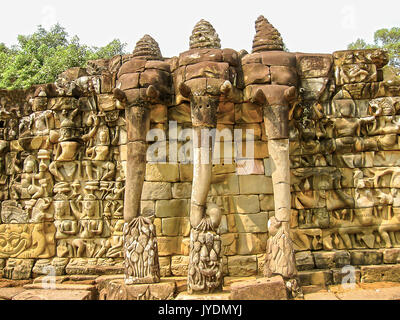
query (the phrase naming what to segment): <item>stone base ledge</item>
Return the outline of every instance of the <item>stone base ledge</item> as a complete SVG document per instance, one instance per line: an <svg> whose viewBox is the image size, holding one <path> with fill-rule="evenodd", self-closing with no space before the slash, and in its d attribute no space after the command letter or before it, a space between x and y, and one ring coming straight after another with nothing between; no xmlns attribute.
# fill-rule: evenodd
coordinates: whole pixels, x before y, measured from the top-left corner
<svg viewBox="0 0 400 320"><path fill-rule="evenodd" d="M270 278L261 278L254 280L232 283L230 289L231 289L230 300L286 300L288 299L286 286L284 281L281 276L277 276Z"/></svg>
<svg viewBox="0 0 400 320"><path fill-rule="evenodd" d="M100 298L104 300L173 300L176 290L176 285L175 281L162 280L160 283L146 284L142 284L126 285L124 279L110 280L100 294Z"/></svg>

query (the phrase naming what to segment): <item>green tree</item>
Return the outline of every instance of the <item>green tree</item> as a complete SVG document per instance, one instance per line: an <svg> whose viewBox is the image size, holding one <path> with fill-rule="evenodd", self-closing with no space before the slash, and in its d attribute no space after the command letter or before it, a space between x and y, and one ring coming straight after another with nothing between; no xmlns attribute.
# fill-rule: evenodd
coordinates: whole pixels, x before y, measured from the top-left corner
<svg viewBox="0 0 400 320"><path fill-rule="evenodd" d="M400 28L394 27L390 29L385 28L376 31L374 35L374 43L369 45L366 41L362 39L358 39L354 42L348 45L348 49L352 50L359 49L382 48L387 50L389 55L390 60L389 65L395 68L398 74L400 71Z"/></svg>
<svg viewBox="0 0 400 320"><path fill-rule="evenodd" d="M125 44L116 39L103 47L91 47L81 44L79 38L75 36L71 38L63 27L56 23L49 31L39 26L36 32L31 35L19 35L17 39L18 43L15 47L9 48L3 44L0 44L0 88L12 89L19 88L27 88L34 84L38 84L54 82L59 74L72 67L85 67L88 60L106 58L110 58L115 55L124 53Z"/></svg>

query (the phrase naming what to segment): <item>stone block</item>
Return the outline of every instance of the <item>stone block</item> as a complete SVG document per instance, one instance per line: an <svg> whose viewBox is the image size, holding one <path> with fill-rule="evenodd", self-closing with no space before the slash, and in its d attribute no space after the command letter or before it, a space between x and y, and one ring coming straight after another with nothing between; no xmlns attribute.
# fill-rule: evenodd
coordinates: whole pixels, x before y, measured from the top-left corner
<svg viewBox="0 0 400 320"><path fill-rule="evenodd" d="M259 141L251 141L239 143L236 144L236 152L235 157L240 160L245 159L263 159L269 157L269 155L268 144L263 141L257 140Z"/></svg>
<svg viewBox="0 0 400 320"><path fill-rule="evenodd" d="M0 300L12 300L12 298L26 290L27 289L25 289L21 287L12 287L10 288L0 288Z"/></svg>
<svg viewBox="0 0 400 320"><path fill-rule="evenodd" d="M161 219L162 221L162 234L165 236L173 236L186 235L191 232L190 231L189 221L188 218L181 218L174 217L170 218L165 218Z"/></svg>
<svg viewBox="0 0 400 320"><path fill-rule="evenodd" d="M278 276L270 278L264 278L253 280L235 283L231 284L231 292L230 299L233 300L287 300L287 292L284 280L281 276Z"/></svg>
<svg viewBox="0 0 400 320"><path fill-rule="evenodd" d="M313 270L311 271L300 271L298 275L299 277L301 287L302 286L310 285L314 285L327 286L333 284L332 271L328 270Z"/></svg>
<svg viewBox="0 0 400 320"><path fill-rule="evenodd" d="M349 279L353 279L354 276L355 283L360 283L361 273L360 269L356 268L354 268L354 273L352 274L351 275L349 269L337 268L335 268L330 270L332 270L333 282L333 284L342 284L343 280L347 284L349 283Z"/></svg>
<svg viewBox="0 0 400 320"><path fill-rule="evenodd" d="M98 104L99 110L104 111L111 111L116 109L116 104L117 102L113 95L107 94L100 94L102 95L97 95Z"/></svg>
<svg viewBox="0 0 400 320"><path fill-rule="evenodd" d="M180 237L158 237L157 239L159 254L159 256L163 257L164 256L169 256L177 254L181 254L181 246L182 238Z"/></svg>
<svg viewBox="0 0 400 320"><path fill-rule="evenodd" d="M34 263L34 259L8 259L6 265L4 269L4 278L8 279L17 280L21 280L30 279L31 277L32 270Z"/></svg>
<svg viewBox="0 0 400 320"><path fill-rule="evenodd" d="M181 217L188 216L189 211L188 200L184 199L172 199L170 200L160 200L156 201L156 209L155 207L156 216L161 218L174 217Z"/></svg>
<svg viewBox="0 0 400 320"><path fill-rule="evenodd" d="M228 215L234 217L235 221L235 227L237 232L244 233L265 233L268 231L267 227L268 217L268 213L260 213L256 214L240 214Z"/></svg>
<svg viewBox="0 0 400 320"><path fill-rule="evenodd" d="M172 186L172 197L176 199L187 199L191 198L192 186L192 184L190 183L174 183Z"/></svg>
<svg viewBox="0 0 400 320"><path fill-rule="evenodd" d="M263 275L264 273L265 266L265 262L266 254L264 253L262 254L258 254L257 257L257 274L259 275Z"/></svg>
<svg viewBox="0 0 400 320"><path fill-rule="evenodd" d="M280 66L272 66L270 67L271 77L271 82L272 84L281 85L296 86L297 84L297 72L295 68L294 67Z"/></svg>
<svg viewBox="0 0 400 320"><path fill-rule="evenodd" d="M124 74L140 72L143 72L146 64L146 60L138 59L133 59L123 64L119 70L117 77L119 78Z"/></svg>
<svg viewBox="0 0 400 320"><path fill-rule="evenodd" d="M388 264L394 264L398 263L400 255L400 248L393 248L391 249L384 249L383 252L383 263Z"/></svg>
<svg viewBox="0 0 400 320"><path fill-rule="evenodd" d="M171 183L165 182L146 182L145 180L143 187L142 196L142 200L168 200L172 198L172 190Z"/></svg>
<svg viewBox="0 0 400 320"><path fill-rule="evenodd" d="M274 197L273 195L269 195L261 194L263 195L259 195L260 205L261 212L262 211L274 211L275 209Z"/></svg>
<svg viewBox="0 0 400 320"><path fill-rule="evenodd" d="M256 275L257 273L257 256L255 255L244 256L236 255L237 256L228 257L228 267L229 275L232 276L249 276Z"/></svg>
<svg viewBox="0 0 400 320"><path fill-rule="evenodd" d="M188 270L189 261L189 257L187 256L174 256L172 257L171 266L171 270L173 275L176 276L187 276Z"/></svg>
<svg viewBox="0 0 400 320"><path fill-rule="evenodd" d="M179 169L178 164L147 164L146 167L146 172L145 179L146 181L167 182L175 182L179 181Z"/></svg>
<svg viewBox="0 0 400 320"><path fill-rule="evenodd" d="M159 257L160 273L161 277L168 277L172 275L171 268L171 258L170 256L166 256L164 257Z"/></svg>
<svg viewBox="0 0 400 320"><path fill-rule="evenodd" d="M266 84L271 82L271 78L270 74L269 67L264 65L260 63L254 63L250 64L247 64L243 65L244 81L245 86L252 84Z"/></svg>
<svg viewBox="0 0 400 320"><path fill-rule="evenodd" d="M279 51L267 51L263 52L259 52L261 57L263 65L274 66L282 66L295 67L296 65L296 55L292 53L285 52Z"/></svg>
<svg viewBox="0 0 400 320"><path fill-rule="evenodd" d="M234 196L234 204L236 208L236 212L240 214L244 214L259 213L260 211L260 207L259 200L257 195L241 195L237 196Z"/></svg>
<svg viewBox="0 0 400 320"><path fill-rule="evenodd" d="M346 251L327 252L323 252L322 251L313 253L316 267L318 269L327 269L336 267L338 268L342 267L346 265L350 265L350 253Z"/></svg>
<svg viewBox="0 0 400 320"><path fill-rule="evenodd" d="M239 233L238 240L237 253L240 255L255 255L260 254L265 252L266 248L267 238L267 234L265 233L260 234L244 233Z"/></svg>
<svg viewBox="0 0 400 320"><path fill-rule="evenodd" d="M238 243L237 245L239 235L235 233L226 233L228 234L223 234L221 235L222 247L222 254L225 256L233 256L237 254L237 249Z"/></svg>
<svg viewBox="0 0 400 320"><path fill-rule="evenodd" d="M227 63L204 61L193 65L189 65L186 69L185 77L187 81L188 80L196 78L211 78L224 79L229 80L229 64Z"/></svg>
<svg viewBox="0 0 400 320"><path fill-rule="evenodd" d="M104 296L104 300L169 300L173 299L175 292L176 286L174 281L163 280L159 283L150 284L130 285L125 285L124 280L113 280L115 281L110 281L106 288L106 293Z"/></svg>
<svg viewBox="0 0 400 320"><path fill-rule="evenodd" d="M350 251L351 257L351 265L373 265L382 264L383 260L383 253L381 252L365 250L352 250Z"/></svg>
<svg viewBox="0 0 400 320"><path fill-rule="evenodd" d="M191 182L193 179L193 165L189 164L179 164L179 167L180 181L185 182Z"/></svg>
<svg viewBox="0 0 400 320"><path fill-rule="evenodd" d="M296 53L297 65L297 72L301 78L310 78L329 77L331 72L332 72L333 58L331 54L316 54Z"/></svg>
<svg viewBox="0 0 400 320"><path fill-rule="evenodd" d="M26 290L19 294L13 297L12 300L93 300L93 296L92 292L83 290L54 290L33 289L29 290Z"/></svg>
<svg viewBox="0 0 400 320"><path fill-rule="evenodd" d="M148 216L155 215L155 201L151 201L147 200L149 201L141 201L141 211L143 215Z"/></svg>
<svg viewBox="0 0 400 320"><path fill-rule="evenodd" d="M239 176L239 182L240 194L273 194L273 190L272 179L268 177L264 176L256 175L253 175L249 176Z"/></svg>
<svg viewBox="0 0 400 320"><path fill-rule="evenodd" d="M212 183L210 193L210 195L216 196L221 195L235 195L239 194L239 180L237 175L235 174L228 174L224 175L220 175L214 176L212 178Z"/></svg>
<svg viewBox="0 0 400 320"><path fill-rule="evenodd" d="M236 170L236 174L239 175L264 175L264 165L263 160L236 160L236 166L237 164Z"/></svg>
<svg viewBox="0 0 400 320"><path fill-rule="evenodd" d="M400 282L400 265L373 265L369 266L361 266L361 282L367 282L365 283L374 282L390 281L393 282Z"/></svg>
<svg viewBox="0 0 400 320"><path fill-rule="evenodd" d="M312 251L305 251L301 252L298 252L295 254L296 264L298 271L311 270L315 268L315 264L313 256L314 255L310 252Z"/></svg>
<svg viewBox="0 0 400 320"><path fill-rule="evenodd" d="M259 123L263 122L263 111L262 107L256 104L253 104L249 102L245 102L247 103L240 104L236 104L235 107L235 122L238 123ZM248 86L245 91L245 92L250 91L253 86ZM247 88L250 88L249 91ZM249 93L249 97L251 96Z"/></svg>

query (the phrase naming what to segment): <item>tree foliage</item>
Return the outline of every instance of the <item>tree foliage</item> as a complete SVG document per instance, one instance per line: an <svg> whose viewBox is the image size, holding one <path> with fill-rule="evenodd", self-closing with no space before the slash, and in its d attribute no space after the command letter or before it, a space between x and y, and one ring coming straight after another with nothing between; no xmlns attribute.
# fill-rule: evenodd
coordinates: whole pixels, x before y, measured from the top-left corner
<svg viewBox="0 0 400 320"><path fill-rule="evenodd" d="M374 35L374 43L369 45L366 41L362 39L358 39L354 42L348 45L348 49L352 50L359 49L382 48L388 50L390 60L389 65L397 69L397 72L400 73L400 28L394 27L390 29L385 29L387 28L377 30Z"/></svg>
<svg viewBox="0 0 400 320"><path fill-rule="evenodd" d="M74 67L85 67L88 60L106 58L110 58L119 54L124 54L125 44L116 39L103 47L92 47L81 44L77 35L70 38L64 27L56 24L48 31L41 26L31 35L19 35L17 39L18 44L9 48L0 42L0 88L12 89L19 88L27 88L34 84L40 84L54 82L59 74L68 69Z"/></svg>

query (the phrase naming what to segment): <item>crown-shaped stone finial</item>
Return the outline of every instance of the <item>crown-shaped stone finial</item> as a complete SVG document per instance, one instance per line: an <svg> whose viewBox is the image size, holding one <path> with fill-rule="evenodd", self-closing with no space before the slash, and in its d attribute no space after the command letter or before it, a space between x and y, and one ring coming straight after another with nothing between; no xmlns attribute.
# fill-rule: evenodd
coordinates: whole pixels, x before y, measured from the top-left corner
<svg viewBox="0 0 400 320"><path fill-rule="evenodd" d="M162 59L162 55L158 44L151 36L146 34L137 43L135 48L133 52L133 57L142 57L147 59L156 60L160 60Z"/></svg>
<svg viewBox="0 0 400 320"><path fill-rule="evenodd" d="M212 25L206 20L202 19L195 26L193 30L192 34L190 38L190 49L203 48L209 48L220 49L221 45L219 37Z"/></svg>
<svg viewBox="0 0 400 320"><path fill-rule="evenodd" d="M281 35L275 27L271 24L268 21L265 17L261 15L258 18L255 23L256 29L256 34L253 41L253 53L257 52L277 50L282 51L284 50L284 44Z"/></svg>

